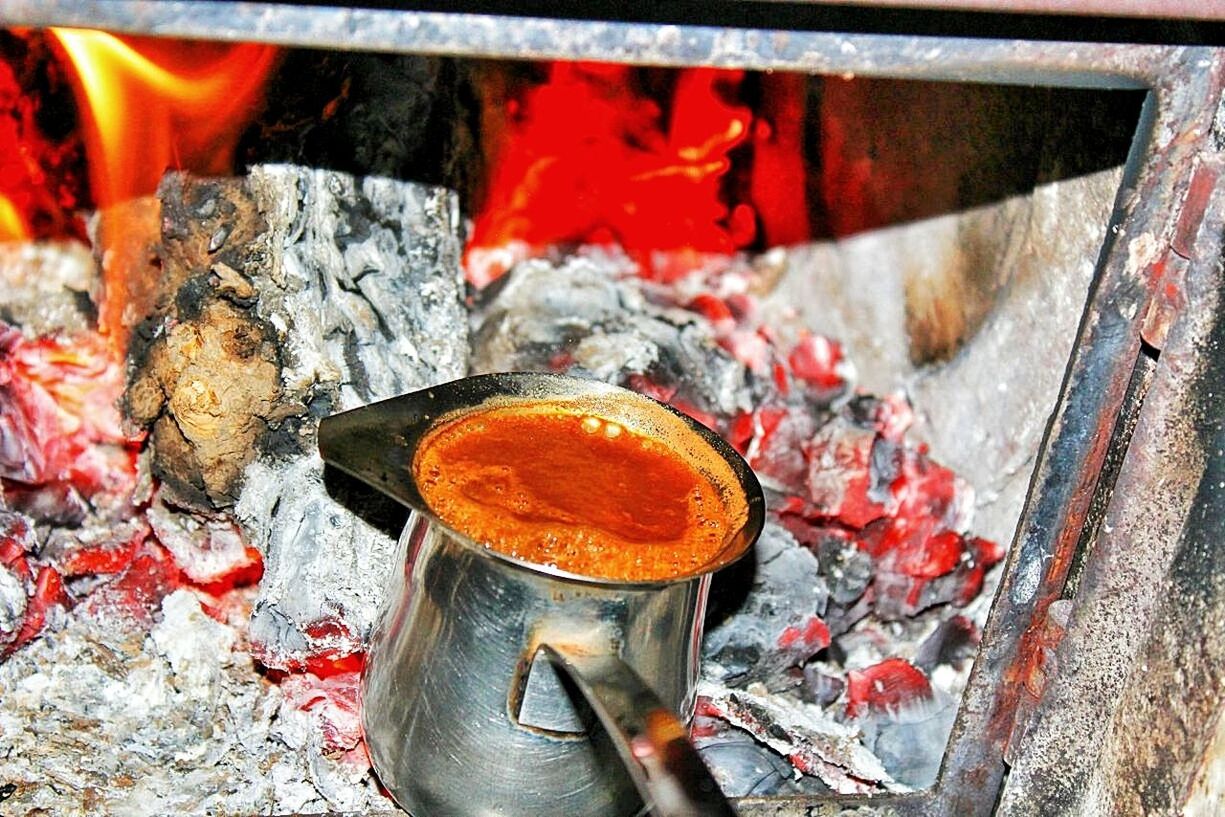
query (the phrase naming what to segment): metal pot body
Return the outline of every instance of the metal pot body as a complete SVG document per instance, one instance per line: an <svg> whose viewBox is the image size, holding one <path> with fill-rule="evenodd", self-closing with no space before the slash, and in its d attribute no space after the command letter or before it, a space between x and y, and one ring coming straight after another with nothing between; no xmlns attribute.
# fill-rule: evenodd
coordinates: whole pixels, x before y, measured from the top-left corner
<svg viewBox="0 0 1225 817"><path fill-rule="evenodd" d="M548 574L474 546L423 514L413 513L399 542L403 571L395 571L385 611L373 637L363 680L363 721L367 743L382 782L400 804L417 817L485 817L534 814L601 817L632 814L641 809L641 799L616 752L600 738L578 696L566 694L565 683L538 654L545 644L576 654L618 656L663 700L685 720L692 716L700 639L709 575L655 585L622 585L575 580Z"/></svg>

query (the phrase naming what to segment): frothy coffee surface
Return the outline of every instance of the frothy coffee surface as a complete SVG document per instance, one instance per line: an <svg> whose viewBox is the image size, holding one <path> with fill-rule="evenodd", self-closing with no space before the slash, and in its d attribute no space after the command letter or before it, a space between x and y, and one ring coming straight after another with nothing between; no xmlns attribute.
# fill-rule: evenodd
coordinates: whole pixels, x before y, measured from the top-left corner
<svg viewBox="0 0 1225 817"><path fill-rule="evenodd" d="M414 476L424 501L441 520L474 540L513 557L582 575L615 580L653 580L696 573L713 561L744 522L746 507L710 474L716 464L731 472L714 451L708 464L678 451L664 441L577 405L532 403L525 405L510 404L481 409L441 423L422 440L414 461Z"/></svg>

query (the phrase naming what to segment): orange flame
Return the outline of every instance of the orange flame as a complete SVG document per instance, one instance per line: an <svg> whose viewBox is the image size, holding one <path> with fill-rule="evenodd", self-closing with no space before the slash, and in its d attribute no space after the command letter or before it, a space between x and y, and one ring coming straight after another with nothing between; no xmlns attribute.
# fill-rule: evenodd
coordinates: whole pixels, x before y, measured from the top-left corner
<svg viewBox="0 0 1225 817"><path fill-rule="evenodd" d="M757 82L765 99L759 115L743 101L752 95L744 70L684 69L668 77L667 92L649 91L651 77L642 69L618 65L558 62L547 64L545 80L518 92L498 85L506 76L490 75L482 118L486 164L493 168L465 259L469 279L482 287L515 262L559 243L619 244L641 263L644 274L666 279L691 269L704 255L729 255L760 239L803 240L807 233L807 212L803 192L804 173L799 122L769 121L762 116L802 117L804 78L783 83ZM763 212L751 199L758 192L783 198ZM762 180L749 166L760 160L762 172L783 178Z"/></svg>
<svg viewBox="0 0 1225 817"><path fill-rule="evenodd" d="M75 67L78 104L85 113L85 147L94 202L105 213L100 233L103 255L103 299L99 311L99 330L108 335L119 354L123 352L131 326L138 321L157 287L149 272L148 245L158 239L158 207L137 199L153 194L168 167L209 175L230 173L239 136L256 112L265 79L278 53L274 47L256 44L228 44L118 37L104 32L61 28L52 31Z"/></svg>
<svg viewBox="0 0 1225 817"><path fill-rule="evenodd" d="M181 168L208 175L230 171L237 139L251 118L276 54L275 47L255 44L239 45L118 37L104 32L62 28L52 30L73 63L79 82L81 107L88 112L86 147L95 202L103 207L134 197L153 193L167 168Z"/></svg>

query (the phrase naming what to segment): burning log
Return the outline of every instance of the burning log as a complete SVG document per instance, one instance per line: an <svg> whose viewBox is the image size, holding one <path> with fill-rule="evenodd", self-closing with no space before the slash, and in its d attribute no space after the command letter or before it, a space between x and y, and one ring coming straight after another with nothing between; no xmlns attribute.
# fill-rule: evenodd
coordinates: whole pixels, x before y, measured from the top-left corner
<svg viewBox="0 0 1225 817"><path fill-rule="evenodd" d="M145 321L133 352L136 369L125 399L130 418L151 429L152 471L164 486L150 519L168 544L188 538L216 557L227 552L231 571L251 560L222 520L186 531L160 508L188 509L216 520L220 511L234 512L262 557L265 571L251 622L250 640L261 661L272 668L304 667L311 658L359 652L375 617L393 543L387 534L348 511L327 492L314 440L318 417L464 375L468 346L459 265L458 211L454 195L440 188L284 166L254 167L247 179L202 179L172 174L161 185L163 269L157 311ZM225 571L198 563L202 579Z"/></svg>

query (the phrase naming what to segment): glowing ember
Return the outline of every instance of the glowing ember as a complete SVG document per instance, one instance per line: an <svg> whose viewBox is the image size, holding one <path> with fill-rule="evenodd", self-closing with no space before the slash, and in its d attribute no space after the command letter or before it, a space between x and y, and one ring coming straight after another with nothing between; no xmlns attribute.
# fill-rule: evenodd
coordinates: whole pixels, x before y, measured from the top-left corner
<svg viewBox="0 0 1225 817"><path fill-rule="evenodd" d="M43 99L25 86L36 82L30 75L33 69L21 73L21 65L0 60L0 241L54 238L70 236L84 237L81 227L71 212L77 204L78 182L77 178L80 144L72 134L60 140L52 139L39 128L38 119ZM40 74L42 85L53 88L55 82Z"/></svg>
<svg viewBox="0 0 1225 817"><path fill-rule="evenodd" d="M861 670L851 670L848 674L846 713L850 717L855 717L867 711L897 711L917 701L926 700L932 698L932 690L927 678L921 671L903 659L892 658Z"/></svg>
<svg viewBox="0 0 1225 817"><path fill-rule="evenodd" d="M67 608L69 601L64 591L60 574L51 567L31 564L29 558L36 545L35 536L28 523L18 515L0 509L0 615L0 661L37 636L46 624L48 616L55 608Z"/></svg>
<svg viewBox="0 0 1225 817"><path fill-rule="evenodd" d="M76 337L46 337L29 341L17 331L0 323L0 449L0 471L4 494L32 491L66 491L92 503L96 509L123 512L137 482L135 460L140 440L124 433L117 404L124 390L124 370L98 336L90 332Z"/></svg>
<svg viewBox="0 0 1225 817"><path fill-rule="evenodd" d="M258 108L264 81L278 54L274 47L252 44L237 45L118 37L104 32L55 28L54 33L71 60L77 74L79 106L87 112L86 143L91 185L96 205L105 208L153 193L167 168L188 169L208 176L231 171L236 141ZM114 259L104 265L104 302L100 308L100 330L122 349L127 341L123 310L129 299L130 262ZM148 230L149 219L136 214L129 226L122 215L106 224L102 237L105 252L129 230Z"/></svg>
<svg viewBox="0 0 1225 817"><path fill-rule="evenodd" d="M678 72L665 109L647 90L643 71L628 66L560 62L548 64L546 81L518 92L494 86L487 94L483 122L487 166L494 168L465 261L469 278L480 287L502 274L515 262L558 243L618 244L641 262L646 273L668 281L694 268L706 255L729 255L758 239L758 209L748 201L729 201L733 164L743 147L758 155L763 177L751 186L753 192L785 197L771 208L765 226L779 231L768 240L793 242L807 236L806 214L798 124L782 121L802 111L803 82L770 83L761 87L771 100L760 109L777 113L781 124L757 116L737 99L745 94L745 71L689 69Z"/></svg>

